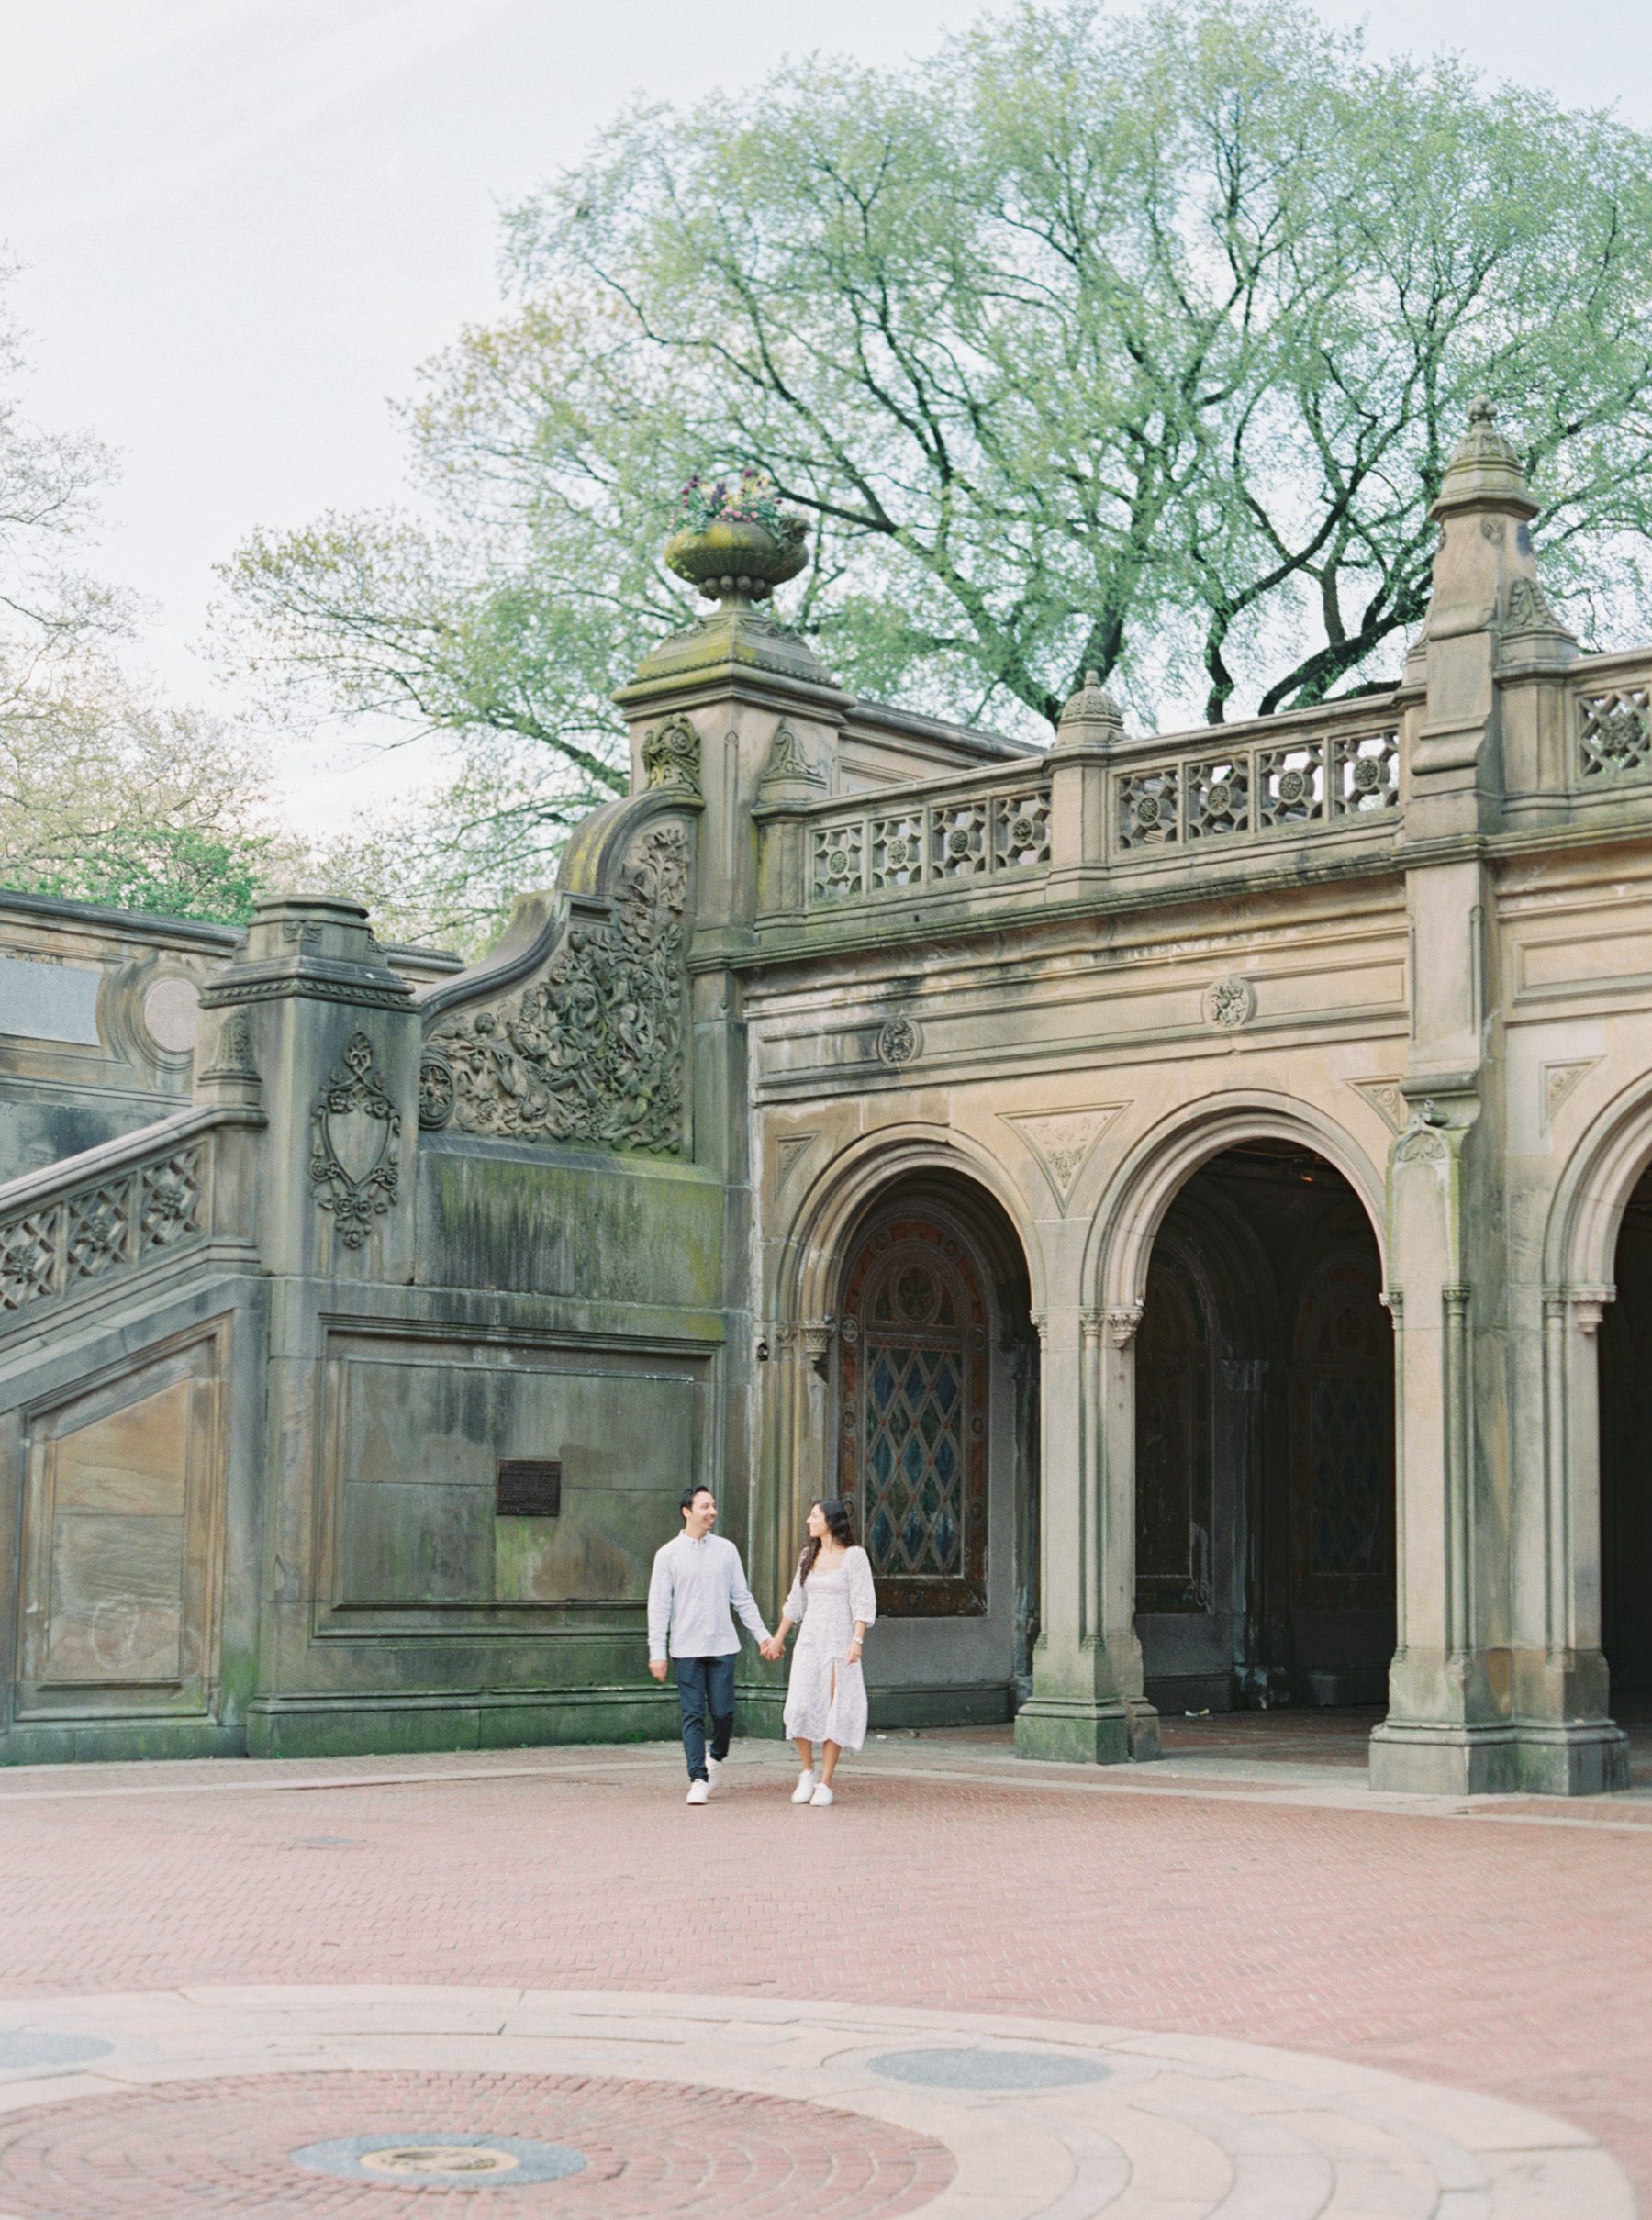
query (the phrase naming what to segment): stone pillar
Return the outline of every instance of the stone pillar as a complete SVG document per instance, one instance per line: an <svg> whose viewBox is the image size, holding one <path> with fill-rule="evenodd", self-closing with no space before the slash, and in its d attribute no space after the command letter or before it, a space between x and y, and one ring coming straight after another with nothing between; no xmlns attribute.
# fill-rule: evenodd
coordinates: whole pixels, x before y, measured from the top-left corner
<svg viewBox="0 0 1652 2220"><path fill-rule="evenodd" d="M389 968L357 902L319 896L296 896L259 904L242 956L202 995L203 1010L221 1013L215 1062L202 1076L201 1091L218 1098L260 1084L266 1116L260 1239L265 1264L277 1276L408 1282L414 1271L414 1152L417 1141L419 1031L409 986Z"/></svg>
<svg viewBox="0 0 1652 2220"><path fill-rule="evenodd" d="M1477 401L1432 513L1442 528L1429 608L1401 684L1403 839L1410 950L1411 1046L1402 1088L1412 1117L1390 1152L1388 1282L1396 1334L1399 1641L1390 1673L1390 1715L1372 1737L1372 1784L1382 1789L1458 1793L1518 1786L1521 1763L1513 1700L1511 1421L1507 1392L1510 1306L1501 1009L1495 1004L1495 889L1481 842L1503 822L1504 651L1513 649L1521 673L1565 651L1563 634L1546 646L1533 629L1536 571L1528 526L1538 508L1489 404Z"/></svg>
<svg viewBox="0 0 1652 2220"><path fill-rule="evenodd" d="M1111 695L1100 686L1097 673L1088 672L1083 687L1065 704L1055 741L1046 758L1051 772L1051 899L1079 893L1087 880L1098 876L1105 870L1108 847L1106 817L1108 761L1123 731L1120 712Z"/></svg>
<svg viewBox="0 0 1652 2220"><path fill-rule="evenodd" d="M1041 1632L1033 1654L1033 1691L1016 1716L1014 1743L1021 1757L1065 1762L1121 1762L1130 1756L1131 1712L1121 1689L1106 1633L1118 1620L1117 1520L1108 1512L1103 1463L1099 1315L1064 1308L1034 1319L1042 1344L1040 1459Z"/></svg>
<svg viewBox="0 0 1652 2220"><path fill-rule="evenodd" d="M821 1431L808 1432L809 1413L825 1396L796 1337L813 1329L788 1322L775 1331L775 1362L759 1368L753 1356L761 1337L752 1265L761 1236L751 1143L746 1028L739 958L752 948L760 899L796 900L805 859L798 827L786 822L786 808L826 797L833 782L836 737L853 704L802 637L771 617L764 567L773 550L724 548L731 568L706 576L699 590L716 609L654 648L615 697L631 729L633 789L668 787L702 805L695 867L692 1062L694 1160L723 1183L723 1268L728 1337L718 1366L722 1422L710 1476L723 1500L723 1529L746 1551L750 1567L787 1581L795 1555L792 1506L800 1493L833 1491L810 1461ZM774 1675L744 1652L742 1682L766 1719ZM668 551L668 566L698 578L698 570ZM782 561L775 578L795 575Z"/></svg>
<svg viewBox="0 0 1652 2220"><path fill-rule="evenodd" d="M1560 1286L1542 1293L1542 1436L1540 1445L1520 1445L1520 1461L1527 1471L1540 1465L1541 1489L1520 1491L1526 1514L1515 1523L1512 1543L1540 1567L1541 1627L1517 1621L1513 1670L1520 1785L1544 1793L1592 1793L1628 1786L1627 1739L1609 1717L1609 1674L1601 1649L1600 1412L1598 1333L1605 1306L1616 1294L1611 1286Z"/></svg>
<svg viewBox="0 0 1652 2220"><path fill-rule="evenodd" d="M1404 1537L1399 1570L1399 1642L1390 1670L1389 1718L1373 1735L1371 1766L1373 1787L1457 1794L1514 1786L1514 1755L1506 1690L1493 1672L1487 1638L1501 1575L1494 1536L1483 1516L1492 1476L1482 1470L1475 1412L1477 1299L1465 1259L1467 1164L1474 1110L1458 1096L1455 1121L1430 1099L1420 1102L1391 1152L1389 1201L1390 1273L1403 1300L1390 1300L1397 1328L1397 1537Z"/></svg>
<svg viewBox="0 0 1652 2220"><path fill-rule="evenodd" d="M327 1343L324 1318L329 1306L373 1300L368 1285L413 1281L420 1027L408 986L386 965L360 904L318 896L267 900L257 908L244 954L202 996L203 1010L220 1019L215 1058L199 1081L203 1092L233 1098L261 1081L268 1122L261 1154L259 1249L273 1279L265 1413L258 1657L248 1709L248 1750L266 1755L276 1746L279 1693L310 1686L309 1644L318 1569L315 1434Z"/></svg>

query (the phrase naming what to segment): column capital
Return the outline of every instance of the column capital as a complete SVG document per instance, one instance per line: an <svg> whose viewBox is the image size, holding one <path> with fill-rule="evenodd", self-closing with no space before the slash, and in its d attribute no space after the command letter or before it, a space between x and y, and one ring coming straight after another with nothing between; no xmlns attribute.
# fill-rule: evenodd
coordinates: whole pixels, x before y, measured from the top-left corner
<svg viewBox="0 0 1652 2220"><path fill-rule="evenodd" d="M1551 1317L1562 1317L1570 1310L1580 1331L1589 1335L1595 1333L1602 1323L1606 1307L1615 1300L1617 1291L1614 1284L1568 1285L1546 1287L1544 1291L1545 1312Z"/></svg>
<svg viewBox="0 0 1652 2220"><path fill-rule="evenodd" d="M1105 1314L1109 1336L1115 1347L1121 1349L1126 1347L1133 1338L1143 1313L1143 1306L1132 1306L1110 1308Z"/></svg>

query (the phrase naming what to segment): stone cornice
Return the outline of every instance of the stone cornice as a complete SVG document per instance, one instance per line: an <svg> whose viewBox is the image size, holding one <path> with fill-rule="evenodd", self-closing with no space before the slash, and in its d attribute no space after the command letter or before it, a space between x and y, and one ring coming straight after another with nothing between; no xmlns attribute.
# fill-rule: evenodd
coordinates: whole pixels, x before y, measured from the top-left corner
<svg viewBox="0 0 1652 2220"><path fill-rule="evenodd" d="M362 1008L401 1010L412 1006L412 989L404 981L389 986L378 979L341 969L330 975L310 970L261 976L250 970L235 972L202 992L201 1007L213 1009L292 998L311 999Z"/></svg>

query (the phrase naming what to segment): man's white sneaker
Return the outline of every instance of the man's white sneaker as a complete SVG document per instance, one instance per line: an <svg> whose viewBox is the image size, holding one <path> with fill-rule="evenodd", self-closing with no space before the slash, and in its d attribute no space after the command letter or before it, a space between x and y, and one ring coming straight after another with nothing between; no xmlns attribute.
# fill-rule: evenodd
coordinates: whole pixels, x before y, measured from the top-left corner
<svg viewBox="0 0 1652 2220"><path fill-rule="evenodd" d="M807 1804L812 1801L817 1785L816 1778L811 1770L800 1773L797 1786L790 1800L796 1804Z"/></svg>
<svg viewBox="0 0 1652 2220"><path fill-rule="evenodd" d="M834 1802L833 1791L822 1782L815 1787L809 1801L813 1807L825 1807L832 1805Z"/></svg>
<svg viewBox="0 0 1652 2220"><path fill-rule="evenodd" d="M689 1786L686 1801L690 1805L703 1805L708 1802L709 1796L709 1786L707 1780L696 1779Z"/></svg>
<svg viewBox="0 0 1652 2220"><path fill-rule="evenodd" d="M720 1776L724 1761L709 1756L707 1761L708 1766L709 1788L714 1791L720 1785Z"/></svg>

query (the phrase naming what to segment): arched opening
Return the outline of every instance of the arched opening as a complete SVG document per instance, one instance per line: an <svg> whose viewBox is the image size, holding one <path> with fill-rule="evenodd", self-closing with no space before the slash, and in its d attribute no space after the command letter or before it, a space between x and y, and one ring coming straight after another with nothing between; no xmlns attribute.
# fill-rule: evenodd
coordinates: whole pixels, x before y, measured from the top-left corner
<svg viewBox="0 0 1652 2220"><path fill-rule="evenodd" d="M1289 1707L1380 1707L1395 1636L1394 1402L1392 1329L1379 1300L1381 1264L1368 1215L1345 1177L1321 1155L1280 1140L1255 1140L1215 1155L1188 1179L1164 1215L1150 1255L1135 1360L1136 1615L1148 1699L1166 1715Z"/></svg>
<svg viewBox="0 0 1652 2220"><path fill-rule="evenodd" d="M843 1249L835 1309L832 1467L878 1581L879 1634L866 1660L874 1718L887 1724L971 1724L1009 1719L1029 1686L1036 1630L1038 1357L1024 1254L1000 1208L966 1178L938 1171L910 1174L883 1189L852 1226Z"/></svg>
<svg viewBox="0 0 1652 2220"><path fill-rule="evenodd" d="M1652 1375L1652 1167L1646 1168L1633 1189L1624 1210L1615 1247L1615 1300L1604 1307L1600 1330L1600 1472L1602 1647L1609 1670L1613 1716L1620 1723L1644 1724L1652 1718L1652 1422L1648 1422L1647 1380Z"/></svg>

